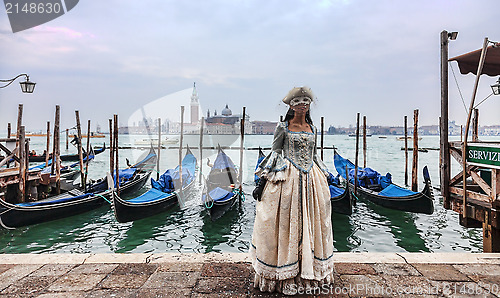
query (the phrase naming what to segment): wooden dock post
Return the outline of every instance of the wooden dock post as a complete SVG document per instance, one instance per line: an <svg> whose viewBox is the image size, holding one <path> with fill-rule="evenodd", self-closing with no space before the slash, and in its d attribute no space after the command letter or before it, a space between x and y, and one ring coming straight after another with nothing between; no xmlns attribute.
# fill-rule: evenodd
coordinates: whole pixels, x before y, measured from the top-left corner
<svg viewBox="0 0 500 298"><path fill-rule="evenodd" d="M201 119L200 133L199 148L200 152L199 169L199 182L200 186L202 182L202 171L203 161L202 163L203 155L203 137L204 123L205 121L203 116Z"/></svg>
<svg viewBox="0 0 500 298"><path fill-rule="evenodd" d="M85 180L83 162L82 143L82 138L80 120L79 112L77 109L75 112L76 117L77 135L78 141L77 145L79 158L80 174L81 178L81 186L84 190L85 188L85 184L84 178Z"/></svg>
<svg viewBox="0 0 500 298"><path fill-rule="evenodd" d="M449 184L451 172L450 153L448 135L449 135L448 128L448 101L449 103L448 96L448 48L449 38L447 30L443 30L440 35L441 60L440 63L441 89L441 106L440 129L440 191L443 198L443 204L445 209L450 209L450 201Z"/></svg>
<svg viewBox="0 0 500 298"><path fill-rule="evenodd" d="M11 123L9 122L7 126L7 138L10 138L11 136Z"/></svg>
<svg viewBox="0 0 500 298"><path fill-rule="evenodd" d="M478 126L479 116L479 111L476 107L474 110L474 113L472 121L472 140L473 142L477 142L479 140L478 136L479 130Z"/></svg>
<svg viewBox="0 0 500 298"><path fill-rule="evenodd" d="M18 132L17 136L18 140L19 156L20 160L19 165L19 191L20 197L19 195L18 203L24 203L26 194L26 174L27 170L26 165L26 161L27 155L25 145L25 126L18 126Z"/></svg>
<svg viewBox="0 0 500 298"><path fill-rule="evenodd" d="M157 162L157 180L159 180L160 176L160 154L162 146L161 143L161 118L158 118L158 137Z"/></svg>
<svg viewBox="0 0 500 298"><path fill-rule="evenodd" d="M414 111L414 119L413 140L413 153L412 174L412 185L411 187L412 191L417 192L418 190L418 118L419 110L417 109L415 110Z"/></svg>
<svg viewBox="0 0 500 298"><path fill-rule="evenodd" d="M16 126L17 131L16 138L19 140L20 132L20 128L22 125L23 106L23 104L19 104L18 109L17 128ZM19 141L18 140L17 144L19 148ZM19 151L18 157L21 157ZM17 164L19 163L15 163L15 166L19 165ZM22 163L22 160L21 161Z"/></svg>
<svg viewBox="0 0 500 298"><path fill-rule="evenodd" d="M324 118L322 115L321 120L321 140L320 144L321 156L321 160L324 160Z"/></svg>
<svg viewBox="0 0 500 298"><path fill-rule="evenodd" d="M87 139L86 154L85 171L84 184L83 182L84 187L83 188L85 192L86 190L88 174L88 170L90 159L89 161L90 153L90 143L91 125L91 120L88 120Z"/></svg>
<svg viewBox="0 0 500 298"><path fill-rule="evenodd" d="M47 121L46 140L45 160L45 167L49 166L48 165L49 156L50 146L50 121Z"/></svg>
<svg viewBox="0 0 500 298"><path fill-rule="evenodd" d="M116 175L116 192L119 197L120 194L120 184L119 167L119 163L118 136L119 127L118 122L118 116L116 113L114 116L114 151L115 149L114 163Z"/></svg>
<svg viewBox="0 0 500 298"><path fill-rule="evenodd" d="M182 190L183 181L182 172L183 171L182 164L182 151L183 139L184 119L184 111L185 107L183 106L181 106L181 112L180 131L179 151L179 164L180 182L179 189Z"/></svg>
<svg viewBox="0 0 500 298"><path fill-rule="evenodd" d="M408 174L408 138L407 121L407 117L405 114L404 119L404 132L405 150L405 185L406 187L409 185L408 182L409 175Z"/></svg>
<svg viewBox="0 0 500 298"><path fill-rule="evenodd" d="M243 113L242 118L240 122L240 160L238 180L240 185L241 186L243 182L243 156L244 143L245 129L245 121L246 107L243 107Z"/></svg>
<svg viewBox="0 0 500 298"><path fill-rule="evenodd" d="M56 194L60 194L60 136L59 132L60 122L60 106L56 104L56 109L54 126L53 147L53 151L52 162L51 173L56 175Z"/></svg>
<svg viewBox="0 0 500 298"><path fill-rule="evenodd" d="M69 129L67 129L65 130L66 134L66 150L69 150Z"/></svg>
<svg viewBox="0 0 500 298"><path fill-rule="evenodd" d="M359 138L360 118L360 113L357 113L357 117L356 134L356 142L355 161L355 166L354 185L354 194L357 195L358 174L358 162L359 142ZM348 174L348 173L346 173L346 177L349 181Z"/></svg>
<svg viewBox="0 0 500 298"><path fill-rule="evenodd" d="M114 141L113 124L113 120L111 119L109 119L109 126L110 150L109 148L110 154L110 174L113 178L114 172L114 147L115 149ZM110 186L109 186L109 188L114 188Z"/></svg>
<svg viewBox="0 0 500 298"><path fill-rule="evenodd" d="M366 168L367 164L367 139L366 132L366 116L363 116L363 167Z"/></svg>

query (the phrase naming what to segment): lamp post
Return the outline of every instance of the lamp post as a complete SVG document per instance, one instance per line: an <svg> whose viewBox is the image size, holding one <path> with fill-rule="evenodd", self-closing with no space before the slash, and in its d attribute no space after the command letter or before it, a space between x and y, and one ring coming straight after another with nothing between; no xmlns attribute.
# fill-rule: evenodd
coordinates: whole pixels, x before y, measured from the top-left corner
<svg viewBox="0 0 500 298"><path fill-rule="evenodd" d="M443 30L440 35L441 55L441 106L440 129L440 186L441 193L444 199L444 206L446 209L450 209L449 192L449 182L451 174L450 161L448 134L448 109L448 53L448 48L449 40L454 40L457 38L458 32L450 32Z"/></svg>
<svg viewBox="0 0 500 298"><path fill-rule="evenodd" d="M500 95L500 77L497 82L495 84L491 85L492 90L494 95Z"/></svg>
<svg viewBox="0 0 500 298"><path fill-rule="evenodd" d="M29 76L26 74L20 74L18 75L12 79L6 80L0 80L0 83L5 83L5 85L1 86L0 87L0 88L4 88L8 86L13 83L16 79L22 76L26 77L24 82L20 82L20 85L23 93L33 93L36 83L32 82L29 80Z"/></svg>

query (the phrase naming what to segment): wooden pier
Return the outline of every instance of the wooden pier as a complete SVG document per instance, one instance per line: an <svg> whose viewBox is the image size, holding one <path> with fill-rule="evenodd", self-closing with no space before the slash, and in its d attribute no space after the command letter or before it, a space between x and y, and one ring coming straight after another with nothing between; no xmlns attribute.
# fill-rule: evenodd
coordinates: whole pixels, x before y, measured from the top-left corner
<svg viewBox="0 0 500 298"><path fill-rule="evenodd" d="M446 31L441 31L441 107L440 130L440 167L441 191L444 201L444 207L459 213L459 221L462 226L470 228L483 228L483 252L500 252L500 142L485 142L479 140L478 129L479 110L474 108L474 104L480 76L484 74L491 76L500 76L500 47L488 46L490 42L486 37L482 49L449 59L458 63L462 74L470 72L477 74L465 128L463 141L457 142L448 142L448 41L452 35ZM451 178L451 155L461 166L461 171ZM472 122L472 142L467 141L473 111L474 115Z"/></svg>

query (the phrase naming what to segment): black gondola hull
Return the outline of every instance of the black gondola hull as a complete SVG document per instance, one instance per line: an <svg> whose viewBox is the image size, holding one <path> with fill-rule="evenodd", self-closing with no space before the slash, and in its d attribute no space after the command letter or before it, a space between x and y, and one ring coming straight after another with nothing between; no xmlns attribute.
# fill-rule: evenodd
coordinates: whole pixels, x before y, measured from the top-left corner
<svg viewBox="0 0 500 298"><path fill-rule="evenodd" d="M6 228L15 228L55 220L87 212L100 207L105 203L104 198L111 199L111 191L107 190L86 198L51 204L40 206L21 206L10 204L0 199L0 225ZM149 177L151 172L139 173L136 178L129 181L124 182L121 188L122 193L134 192L144 186Z"/></svg>
<svg viewBox="0 0 500 298"><path fill-rule="evenodd" d="M119 223L123 223L137 220L152 216L166 211L177 204L178 200L178 196L177 193L173 193L169 196L160 200L144 203L131 203L118 197L114 192L113 197L113 206L115 217Z"/></svg>
<svg viewBox="0 0 500 298"><path fill-rule="evenodd" d="M379 195L375 192L359 186L357 190L357 196L361 199L366 199L380 206L396 210L426 214L432 214L434 211L433 197L430 183L429 181L421 192L410 196L398 197L388 197ZM354 191L354 185L350 184L351 191Z"/></svg>
<svg viewBox="0 0 500 298"><path fill-rule="evenodd" d="M212 221L215 221L220 218L236 205L238 201L239 202L241 198L239 194L233 194L233 196L227 200L223 202L214 202L212 206L209 210L210 216Z"/></svg>
<svg viewBox="0 0 500 298"><path fill-rule="evenodd" d="M355 203L348 189L344 189L344 193L339 196L335 197L330 198L332 212L340 214L348 215L352 215L352 210Z"/></svg>

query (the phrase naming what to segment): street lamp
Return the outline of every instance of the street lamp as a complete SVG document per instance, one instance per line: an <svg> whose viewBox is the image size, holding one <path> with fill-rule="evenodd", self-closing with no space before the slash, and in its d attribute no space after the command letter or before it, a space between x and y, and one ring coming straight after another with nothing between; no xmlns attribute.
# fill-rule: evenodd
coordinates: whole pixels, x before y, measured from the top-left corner
<svg viewBox="0 0 500 298"><path fill-rule="evenodd" d="M492 91L493 89L493 94L496 95L500 95L500 77L497 82L495 84L491 85Z"/></svg>
<svg viewBox="0 0 500 298"><path fill-rule="evenodd" d="M16 79L22 76L25 76L25 80L24 82L20 82L20 85L23 93L33 93L36 83L32 82L29 80L29 76L26 74L20 74L12 79L6 80L0 80L0 83L5 83L5 85L1 86L0 87L0 88L4 88L8 86L13 83Z"/></svg>

